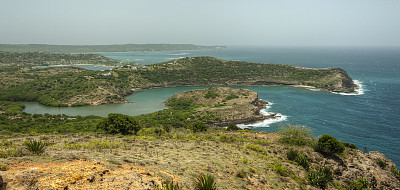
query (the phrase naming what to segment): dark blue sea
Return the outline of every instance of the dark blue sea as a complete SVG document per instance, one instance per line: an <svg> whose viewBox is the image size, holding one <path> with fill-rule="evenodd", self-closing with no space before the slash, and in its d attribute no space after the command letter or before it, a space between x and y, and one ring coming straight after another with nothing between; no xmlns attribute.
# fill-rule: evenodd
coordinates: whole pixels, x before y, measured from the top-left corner
<svg viewBox="0 0 400 190"><path fill-rule="evenodd" d="M262 124L257 124L254 130L265 131L277 131L279 126L287 124L303 125L313 129L316 137L325 134L330 134L342 141L356 144L360 150L379 151L394 161L396 165L400 165L400 55L400 47L286 47L228 47L228 50L180 51L148 52L109 53L101 53L109 57L126 61L131 61L141 65L167 61L175 58L195 56L210 56L228 60L238 60L250 62L297 65L306 67L327 68L339 67L346 70L353 79L359 81L363 87L361 95L343 95L320 91L313 91L302 88L279 86L260 86L248 88L259 93L260 98L273 103L266 111L281 114L283 119L279 121L266 122Z"/></svg>

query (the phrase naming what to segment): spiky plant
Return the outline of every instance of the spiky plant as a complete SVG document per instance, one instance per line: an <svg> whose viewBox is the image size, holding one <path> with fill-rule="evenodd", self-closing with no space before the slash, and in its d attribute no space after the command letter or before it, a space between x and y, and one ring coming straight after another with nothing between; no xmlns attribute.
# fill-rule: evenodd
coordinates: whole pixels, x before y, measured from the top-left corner
<svg viewBox="0 0 400 190"><path fill-rule="evenodd" d="M157 190L182 190L182 188L177 182L175 185L173 181L166 181L161 188L159 187L158 186Z"/></svg>
<svg viewBox="0 0 400 190"><path fill-rule="evenodd" d="M299 154L296 159L296 162L300 165L305 169L308 170L309 168L309 162L307 158L304 154Z"/></svg>
<svg viewBox="0 0 400 190"><path fill-rule="evenodd" d="M326 189L329 182L333 180L333 175L329 167L322 167L324 168L319 168L318 170L310 172L307 177L307 178L311 185L318 187L322 189Z"/></svg>
<svg viewBox="0 0 400 190"><path fill-rule="evenodd" d="M209 174L206 175L202 174L196 178L195 185L195 189L198 190L216 190L216 184L213 176Z"/></svg>
<svg viewBox="0 0 400 190"><path fill-rule="evenodd" d="M46 143L40 141L32 140L28 140L30 141L25 141L25 143L24 144L28 151L29 151L35 155L40 155L44 152L46 145Z"/></svg>

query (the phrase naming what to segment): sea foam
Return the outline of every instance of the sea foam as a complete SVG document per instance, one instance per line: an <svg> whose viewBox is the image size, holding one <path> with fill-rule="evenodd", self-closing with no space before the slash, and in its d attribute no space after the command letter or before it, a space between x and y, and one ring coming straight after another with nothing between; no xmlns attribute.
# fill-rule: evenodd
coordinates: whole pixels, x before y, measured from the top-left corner
<svg viewBox="0 0 400 190"><path fill-rule="evenodd" d="M365 86L361 81L357 80L353 80L354 84L357 86L355 90L355 93L339 93L333 92L334 94L347 95L362 95L366 92L364 91L368 91L364 88Z"/></svg>
<svg viewBox="0 0 400 190"><path fill-rule="evenodd" d="M275 116L275 118L272 118L264 120L263 121L252 124L239 124L236 126L243 129L246 128L265 127L270 127L271 124L287 120L287 116L283 115L279 113L278 112ZM269 103L266 107L265 109L260 110L260 114L261 114L265 116L273 115L275 113L268 112L268 111L273 103Z"/></svg>

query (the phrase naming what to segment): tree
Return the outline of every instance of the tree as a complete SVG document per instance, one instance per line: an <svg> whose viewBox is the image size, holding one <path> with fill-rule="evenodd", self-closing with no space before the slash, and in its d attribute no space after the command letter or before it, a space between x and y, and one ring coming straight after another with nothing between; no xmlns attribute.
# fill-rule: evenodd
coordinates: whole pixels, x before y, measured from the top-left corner
<svg viewBox="0 0 400 190"><path fill-rule="evenodd" d="M199 121L195 122L192 126L193 133L194 132L201 132L206 131L208 130L208 126L206 125L201 121Z"/></svg>
<svg viewBox="0 0 400 190"><path fill-rule="evenodd" d="M341 142L335 138L329 135L325 134L324 135L320 137L317 144L321 149L322 150L326 152L335 153L342 153L345 149L345 148L342 142Z"/></svg>
<svg viewBox="0 0 400 190"><path fill-rule="evenodd" d="M126 135L134 133L136 136L136 134L142 127L142 126L139 120L133 118L133 117L121 114L113 113L109 113L108 118L104 118L102 121L101 120L97 126L98 129L101 129L105 131L110 134L117 134L119 133L123 135Z"/></svg>

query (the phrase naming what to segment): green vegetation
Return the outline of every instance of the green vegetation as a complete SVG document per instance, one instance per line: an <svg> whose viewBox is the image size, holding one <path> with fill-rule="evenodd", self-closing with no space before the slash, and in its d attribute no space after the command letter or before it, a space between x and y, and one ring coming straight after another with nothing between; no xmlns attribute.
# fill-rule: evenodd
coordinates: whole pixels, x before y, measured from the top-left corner
<svg viewBox="0 0 400 190"><path fill-rule="evenodd" d="M108 116L108 118L104 118L97 126L100 130L101 129L110 134L123 134L121 135L136 134L142 127L140 121L139 121L133 117L121 114L111 113Z"/></svg>
<svg viewBox="0 0 400 190"><path fill-rule="evenodd" d="M377 159L376 162L380 168L385 169L387 165L387 164L384 160L380 159Z"/></svg>
<svg viewBox="0 0 400 190"><path fill-rule="evenodd" d="M46 143L40 141L34 140L27 140L29 141L25 141L24 146L25 144L26 149L35 155L40 155L45 152Z"/></svg>
<svg viewBox="0 0 400 190"><path fill-rule="evenodd" d="M53 132L63 133L93 132L99 131L96 128L96 124L100 121L101 117L95 116L84 116L86 117L78 116L55 115L45 114L29 114L22 111L24 104L20 103L4 101L0 101L0 113L5 112L2 114L0 114L0 128L1 134L10 134L21 133L25 134L48 133L55 133Z"/></svg>
<svg viewBox="0 0 400 190"><path fill-rule="evenodd" d="M346 189L351 190L371 190L370 186L369 185L368 179L364 177L361 178L350 182L351 181L347 181L348 185L347 185Z"/></svg>
<svg viewBox="0 0 400 190"><path fill-rule="evenodd" d="M325 134L324 135L320 137L317 143L317 149L319 152L326 153L333 153L331 154L338 153L342 153L345 149L345 148L342 142L339 141L335 138L329 135Z"/></svg>
<svg viewBox="0 0 400 190"><path fill-rule="evenodd" d="M120 52L143 51L163 51L167 50L171 51L178 50L191 50L220 49L225 49L225 46L203 46L188 44L130 44L108 45L59 45L37 44L0 44L0 51L21 52L28 52L41 51L50 52L73 53L80 53L103 52Z"/></svg>
<svg viewBox="0 0 400 190"><path fill-rule="evenodd" d="M288 159L296 162L305 169L308 170L310 165L309 161L306 155L298 153L298 151L291 149L290 148L286 154L286 155Z"/></svg>
<svg viewBox="0 0 400 190"><path fill-rule="evenodd" d="M17 52L2 52L0 43L0 72L7 71L9 72L16 71L23 68L29 68L37 66L63 65L74 65L78 64L89 65L118 65L119 61L96 54L72 54L58 53L36 52L23 52L25 53Z"/></svg>
<svg viewBox="0 0 400 190"><path fill-rule="evenodd" d="M240 130L242 129L236 126L238 125L233 124L229 124L226 130L229 131L235 131Z"/></svg>
<svg viewBox="0 0 400 190"><path fill-rule="evenodd" d="M208 57L185 58L148 66L146 69L140 68L135 71L128 67L117 68L110 71L92 71L74 68L29 69L33 66L62 64L66 65L77 64L93 64L116 65L117 61L99 55L89 54L31 53L20 53L0 52L0 100L19 101L36 101L42 104L52 106L80 106L89 104L94 105L105 103L114 103L127 102L123 97L131 93L133 88L149 88L154 87L177 86L226 85L264 85L269 84L292 85L310 85L318 88L332 91L349 92L354 91L354 84L346 72L340 69L309 69L286 65L252 63L233 61L226 61ZM222 99L218 106L224 106L223 102L239 98L238 94L231 94ZM220 95L211 90L203 97L212 99L216 99Z"/></svg>
<svg viewBox="0 0 400 190"><path fill-rule="evenodd" d="M169 182L171 181L166 181L162 184L164 185L160 188L159 186L157 189L158 190L182 190L182 188L177 182L176 185L173 181Z"/></svg>
<svg viewBox="0 0 400 190"><path fill-rule="evenodd" d="M195 186L195 190L216 190L216 184L213 176L209 174L205 175L206 174L202 174L196 177Z"/></svg>
<svg viewBox="0 0 400 190"><path fill-rule="evenodd" d="M241 62L237 61L225 61L210 57L198 57L194 58L184 58L169 62L156 64L151 66L147 69L140 69L138 72L143 78L154 84L161 84L169 86L200 85L266 85L270 84L291 85L308 85L327 90L336 91L353 91L354 85L351 79L347 76L346 72L340 69L310 69L287 65L254 63ZM342 80L344 86L339 89L333 86ZM340 75L342 78L336 78Z"/></svg>
<svg viewBox="0 0 400 190"><path fill-rule="evenodd" d="M329 167L322 167L317 170L313 171L312 171L308 174L307 178L311 185L318 187L322 189L326 189L329 182L331 182L333 179L333 175Z"/></svg>
<svg viewBox="0 0 400 190"><path fill-rule="evenodd" d="M193 131L194 132L204 132L208 130L208 126L203 123L204 122L198 121L194 123L191 128Z"/></svg>
<svg viewBox="0 0 400 190"><path fill-rule="evenodd" d="M313 135L312 130L303 126L302 126L286 125L288 126L281 127L279 131L283 136L280 139L281 142L287 144L300 146L311 145L315 142L311 139L312 135Z"/></svg>
<svg viewBox="0 0 400 190"><path fill-rule="evenodd" d="M284 176L289 176L289 172L287 168L280 163L275 164L273 165L274 171L278 173L279 175Z"/></svg>

